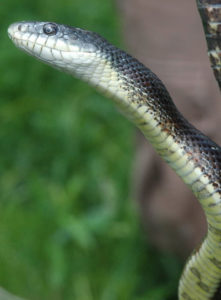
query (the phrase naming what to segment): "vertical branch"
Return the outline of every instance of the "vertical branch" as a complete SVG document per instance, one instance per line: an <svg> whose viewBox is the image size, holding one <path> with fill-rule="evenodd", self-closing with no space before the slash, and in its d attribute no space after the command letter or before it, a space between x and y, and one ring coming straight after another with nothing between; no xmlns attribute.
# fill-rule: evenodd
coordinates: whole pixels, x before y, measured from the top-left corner
<svg viewBox="0 0 221 300"><path fill-rule="evenodd" d="M202 21L207 42L208 49L208 53L210 60L212 69L213 69L215 77L219 85L221 91L221 0L197 0L197 4L198 8Z"/></svg>

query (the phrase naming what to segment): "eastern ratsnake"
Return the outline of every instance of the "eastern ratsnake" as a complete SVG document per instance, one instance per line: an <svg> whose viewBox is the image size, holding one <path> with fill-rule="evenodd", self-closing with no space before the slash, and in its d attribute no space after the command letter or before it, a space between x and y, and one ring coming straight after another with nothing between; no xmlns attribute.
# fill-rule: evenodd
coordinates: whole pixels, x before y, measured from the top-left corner
<svg viewBox="0 0 221 300"><path fill-rule="evenodd" d="M64 71L84 80L102 91L113 99L117 105L140 129L162 158L168 163L190 188L200 202L205 212L208 224L208 234L200 247L190 258L185 267L180 281L178 294L180 300L210 300L221 299L220 291L221 277L221 148L189 123L178 111L164 85L155 74L134 58L117 48L95 33L81 29L55 23L35 22L20 22L10 25L8 30L9 36L19 48L56 68Z"/></svg>

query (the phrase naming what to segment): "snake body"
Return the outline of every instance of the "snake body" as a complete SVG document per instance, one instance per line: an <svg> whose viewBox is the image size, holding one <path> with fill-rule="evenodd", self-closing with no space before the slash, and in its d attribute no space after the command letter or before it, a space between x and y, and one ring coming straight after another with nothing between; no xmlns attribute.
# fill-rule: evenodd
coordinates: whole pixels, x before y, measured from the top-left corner
<svg viewBox="0 0 221 300"><path fill-rule="evenodd" d="M180 280L178 292L180 300L213 300L218 299L219 285L221 281L221 148L187 121L177 109L164 85L156 75L137 60L108 42L96 33L77 28L53 23L37 22L19 22L11 25L8 30L9 35L16 46L52 66L69 73L86 81L100 90L113 99L116 104L140 129L159 154L176 172L193 192L203 208L208 222L208 233L198 250L191 256L187 262Z"/></svg>
<svg viewBox="0 0 221 300"><path fill-rule="evenodd" d="M200 13L204 27L205 34L207 42L208 50L208 54L211 62L211 66L214 72L215 77L221 90L221 0L197 0L198 9Z"/></svg>

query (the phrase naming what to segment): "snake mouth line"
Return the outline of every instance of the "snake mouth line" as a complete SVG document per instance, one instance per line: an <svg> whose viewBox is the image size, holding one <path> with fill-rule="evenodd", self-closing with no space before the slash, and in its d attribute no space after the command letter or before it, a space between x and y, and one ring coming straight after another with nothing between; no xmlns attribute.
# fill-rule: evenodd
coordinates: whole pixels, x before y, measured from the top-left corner
<svg viewBox="0 0 221 300"><path fill-rule="evenodd" d="M38 57L45 61L52 61L56 58L53 55L52 50L53 49L45 45L41 45L40 43L35 42L35 43L24 39L20 39L12 37L11 38L13 42L14 42L17 47L21 48L26 52L31 55L33 55L36 57ZM49 50L51 53L52 58L48 57L47 58L42 57L42 52L45 48ZM36 50L38 46L38 51L36 51ZM62 58L61 59L62 61Z"/></svg>
<svg viewBox="0 0 221 300"><path fill-rule="evenodd" d="M33 40L33 42L27 39L18 38L11 35L9 35L10 39L14 42L17 47L22 49L30 55L37 57L46 62L52 62L56 60L58 61L62 61L68 58L64 56L64 52L65 53L69 54L73 52L70 49L66 51L62 51L48 46L45 42L45 44L38 43L37 38L36 39L35 43ZM44 58L43 51L49 51L51 56L50 58L47 54L47 58Z"/></svg>
<svg viewBox="0 0 221 300"><path fill-rule="evenodd" d="M54 48L52 44L50 47L47 44L47 39L44 44L39 43L38 41L38 37L36 37L35 41L32 41L27 38L27 39L15 37L15 36L9 33L8 35L17 47L22 49L30 55L37 57L46 62L60 61L61 62L65 60L72 61L71 55L73 56L76 52L76 54L79 53L79 57L81 55L80 48L79 51L74 51L70 48L68 44L66 45L67 49L63 50L55 47L57 41L54 42ZM91 51L85 51L84 49L84 54L88 54L91 55ZM48 53L49 51L50 55L49 57Z"/></svg>

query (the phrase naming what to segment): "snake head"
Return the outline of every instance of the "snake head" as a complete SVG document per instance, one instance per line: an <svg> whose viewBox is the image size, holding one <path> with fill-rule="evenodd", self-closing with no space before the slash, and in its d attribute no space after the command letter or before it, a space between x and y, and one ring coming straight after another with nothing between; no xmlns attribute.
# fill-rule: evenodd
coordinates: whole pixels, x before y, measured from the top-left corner
<svg viewBox="0 0 221 300"><path fill-rule="evenodd" d="M79 77L84 76L85 72L89 73L90 65L93 65L93 70L97 62L103 54L102 49L106 48L110 44L96 33L78 28L68 26L55 23L43 22L30 22L24 21L15 23L9 26L8 31L9 36L16 46L31 55L59 69L62 69L69 73L73 73Z"/></svg>

